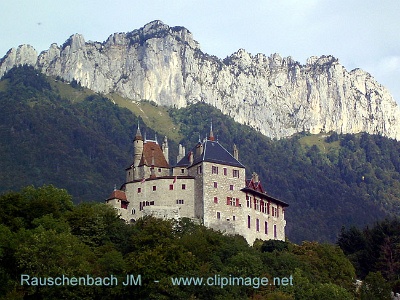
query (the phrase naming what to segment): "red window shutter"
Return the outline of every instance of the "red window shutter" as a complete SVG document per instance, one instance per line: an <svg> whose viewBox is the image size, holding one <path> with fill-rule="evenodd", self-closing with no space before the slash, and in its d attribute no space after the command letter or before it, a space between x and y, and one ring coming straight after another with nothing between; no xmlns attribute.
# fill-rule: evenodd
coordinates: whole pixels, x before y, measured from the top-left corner
<svg viewBox="0 0 400 300"><path fill-rule="evenodd" d="M230 205L230 197L227 197L227 203L225 204Z"/></svg>
<svg viewBox="0 0 400 300"><path fill-rule="evenodd" d="M239 198L236 198L236 206L239 207Z"/></svg>

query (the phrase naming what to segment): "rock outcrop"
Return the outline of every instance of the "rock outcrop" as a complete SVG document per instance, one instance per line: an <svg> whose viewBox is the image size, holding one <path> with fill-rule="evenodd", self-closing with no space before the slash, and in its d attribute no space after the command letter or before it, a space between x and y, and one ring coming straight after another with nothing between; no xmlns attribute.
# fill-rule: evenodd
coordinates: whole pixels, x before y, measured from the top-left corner
<svg viewBox="0 0 400 300"><path fill-rule="evenodd" d="M61 47L53 43L48 50L38 54L30 45L23 45L9 51L0 61L0 76L15 65L24 64L32 65L47 75L58 76L68 81L75 80L84 86L101 93L114 92L134 100L151 100L161 105L183 107L191 103L201 101L211 104L241 123L250 125L269 137L278 138L286 137L301 131L309 131L313 133L335 131L341 133L351 133L364 132L383 135L400 140L400 110L389 92L368 73L359 69L348 72L333 56L311 57L304 66L289 57L283 58L276 53L268 57L262 54L252 55L241 49L223 60L202 52L199 45L188 30L182 27L170 27L159 21L154 21L137 30L127 33L115 33L104 42L86 42L83 36L78 34L72 35Z"/></svg>

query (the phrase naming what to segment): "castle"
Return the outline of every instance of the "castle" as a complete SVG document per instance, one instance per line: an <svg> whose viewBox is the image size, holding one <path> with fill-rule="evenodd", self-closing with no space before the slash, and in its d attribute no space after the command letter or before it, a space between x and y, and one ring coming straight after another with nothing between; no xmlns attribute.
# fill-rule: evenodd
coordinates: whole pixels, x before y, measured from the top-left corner
<svg viewBox="0 0 400 300"><path fill-rule="evenodd" d="M185 217L198 221L208 227L231 234L241 234L250 245L257 239L266 240L270 239L285 240L285 209L289 204L268 195L263 188L257 174L253 173L251 179L246 179L245 167L239 162L237 149L234 144L233 156L214 138L212 124L208 138L198 142L186 155L184 146L179 145L179 154L177 158L177 164L172 168L169 163L168 142L166 136L160 148L157 139L151 141L143 138L138 124L137 132L133 142L134 155L133 162L126 170L126 181L119 190L115 188L106 202L118 210L119 215L128 222L132 222L146 215L150 215L161 218L180 218Z"/></svg>

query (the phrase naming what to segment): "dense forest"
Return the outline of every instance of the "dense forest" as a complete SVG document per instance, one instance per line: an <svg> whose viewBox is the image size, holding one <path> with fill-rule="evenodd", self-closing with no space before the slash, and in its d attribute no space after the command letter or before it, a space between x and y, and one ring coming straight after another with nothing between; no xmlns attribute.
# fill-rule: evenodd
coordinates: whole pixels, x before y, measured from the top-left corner
<svg viewBox="0 0 400 300"><path fill-rule="evenodd" d="M91 202L74 205L69 194L64 190L49 185L38 188L27 187L18 192L9 192L0 196L0 280L0 299L210 299L240 299L301 300L328 299L332 300L361 299L389 299L391 290L399 289L398 265L385 266L385 262L379 259L373 264L356 264L356 270L351 262L359 262L367 256L360 253L360 242L370 243L380 236L384 240L367 254L379 258L386 255L386 240L393 242L393 253L398 264L399 246L399 221L387 221L369 230L372 234L372 240L368 241L368 232L343 229L339 244L344 250L337 245L305 242L299 245L280 241L257 241L250 247L243 237L225 235L186 220L174 221L145 218L130 226L120 219L112 208L104 204ZM199 285L174 284L171 278L217 278L246 278L247 284L224 285L217 281ZM107 278L112 275L119 280L110 286L102 283L81 285L54 285L57 277ZM127 286L122 285L127 274L140 275L140 279ZM365 281L358 288L355 283L356 273L362 274L359 278ZM258 278L268 278L272 284L259 284ZM33 281L36 276L42 278L42 283ZM388 271L393 267L397 277Z"/></svg>
<svg viewBox="0 0 400 300"><path fill-rule="evenodd" d="M336 242L342 226L349 228L354 225L359 228L399 213L400 209L400 142L383 137L362 133L355 135L339 135L335 133L324 133L318 136L302 133L287 139L271 140L250 127L236 123L232 117L223 115L220 111L208 105L198 103L181 109L169 109L169 117L176 125L181 139L169 139L170 161L174 164L179 142L190 150L200 137L206 137L212 120L215 135L223 146L230 151L235 143L239 150L239 159L245 165L248 176L253 172L258 172L266 192L290 204L286 214L287 222L287 236L290 241L297 243L304 241ZM161 128L150 128L141 117L112 103L109 98L83 89L76 83L67 84L45 76L30 67L23 66L13 69L4 75L0 83L0 192L15 191L32 184L38 187L44 184L52 184L69 192L75 204L90 201L103 202L115 185L120 186L124 181L124 170L132 161L132 140L138 121L148 137L152 138Z"/></svg>

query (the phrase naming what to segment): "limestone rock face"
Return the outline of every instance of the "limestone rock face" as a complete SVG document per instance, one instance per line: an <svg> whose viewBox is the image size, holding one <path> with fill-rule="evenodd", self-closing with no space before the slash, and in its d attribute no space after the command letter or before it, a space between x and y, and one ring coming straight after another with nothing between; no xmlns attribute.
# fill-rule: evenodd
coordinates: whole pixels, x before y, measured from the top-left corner
<svg viewBox="0 0 400 300"><path fill-rule="evenodd" d="M170 27L159 21L154 21L141 28L127 33L115 33L104 42L85 41L83 36L78 34L72 35L61 47L53 43L48 50L38 54L30 45L23 45L11 50L0 61L0 76L15 65L26 64L33 65L47 75L58 76L68 81L75 80L84 86L101 93L115 92L125 97L136 100L151 100L161 105L183 107L191 103L201 101L211 104L241 123L250 125L269 137L282 138L304 130L313 133L335 131L341 133L355 133L364 131L373 134L379 134L400 140L400 110L389 92L368 73L358 69L349 72L333 56L310 57L304 66L289 57L283 58L276 54L266 56L262 54L252 55L241 49L223 60L202 52L199 45L188 30L182 27Z"/></svg>

